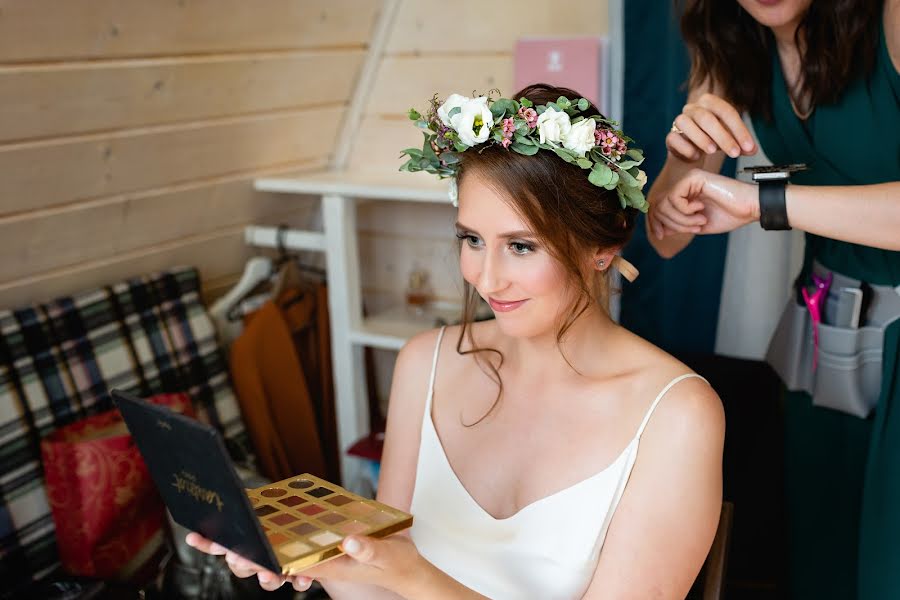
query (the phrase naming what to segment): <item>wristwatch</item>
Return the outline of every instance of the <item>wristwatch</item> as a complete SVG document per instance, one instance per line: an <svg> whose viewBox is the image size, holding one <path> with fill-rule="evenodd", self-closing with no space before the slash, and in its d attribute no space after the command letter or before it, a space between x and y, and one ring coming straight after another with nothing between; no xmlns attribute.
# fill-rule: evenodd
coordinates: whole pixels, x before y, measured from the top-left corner
<svg viewBox="0 0 900 600"><path fill-rule="evenodd" d="M792 173L808 169L806 164L789 164L746 167L741 171L751 173L752 179L759 187L760 224L764 230L791 230L787 216L785 194L785 189Z"/></svg>

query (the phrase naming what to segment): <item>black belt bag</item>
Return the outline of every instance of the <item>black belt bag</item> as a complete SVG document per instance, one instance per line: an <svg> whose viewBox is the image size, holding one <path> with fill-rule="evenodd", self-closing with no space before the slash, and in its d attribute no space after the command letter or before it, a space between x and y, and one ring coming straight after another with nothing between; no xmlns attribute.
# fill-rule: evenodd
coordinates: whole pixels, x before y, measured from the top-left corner
<svg viewBox="0 0 900 600"><path fill-rule="evenodd" d="M814 262L813 272L821 277L832 273L832 280L822 313L822 321L818 326L818 349L815 369L813 360L816 353L813 334L813 323L803 299L796 293L788 302L767 350L766 361L778 373L788 390L808 392L812 398L813 405L833 409L865 419L876 406L881 388L884 330L894 321L900 318L900 287L868 285L858 280L828 270ZM841 315L850 313L845 303L852 301L853 296L844 292L844 288L865 289L864 313L859 327L843 327L834 325Z"/></svg>

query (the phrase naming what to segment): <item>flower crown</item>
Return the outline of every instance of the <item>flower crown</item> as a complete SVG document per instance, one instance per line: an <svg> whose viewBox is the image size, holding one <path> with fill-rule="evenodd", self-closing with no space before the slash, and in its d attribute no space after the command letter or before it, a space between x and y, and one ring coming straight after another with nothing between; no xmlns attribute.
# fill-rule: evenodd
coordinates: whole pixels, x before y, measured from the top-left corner
<svg viewBox="0 0 900 600"><path fill-rule="evenodd" d="M451 179L451 199L456 206L456 178L460 160L459 153L483 144L494 144L523 155L534 155L540 150L550 150L565 161L586 170L588 179L593 185L609 190L616 189L622 208L632 207L645 213L649 206L641 190L647 181L646 174L637 167L644 161L642 150L627 146L632 140L616 127L617 123L598 115L585 116L581 114L589 108L589 101L581 97L573 101L561 95L555 102L537 106L524 97L517 100L503 98L494 99L490 95L471 98L454 93L441 104L436 95L432 98L430 108L426 116L410 108L408 115L424 132L425 139L422 148L408 148L401 152L409 158L399 169L408 172L424 171Z"/></svg>

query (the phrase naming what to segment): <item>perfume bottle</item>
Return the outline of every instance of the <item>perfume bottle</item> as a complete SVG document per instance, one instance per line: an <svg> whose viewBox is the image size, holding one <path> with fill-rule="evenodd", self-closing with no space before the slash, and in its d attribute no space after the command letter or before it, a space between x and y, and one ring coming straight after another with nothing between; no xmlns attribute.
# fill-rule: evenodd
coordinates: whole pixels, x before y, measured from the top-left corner
<svg viewBox="0 0 900 600"><path fill-rule="evenodd" d="M405 296L406 300L407 311L412 315L417 317L421 317L425 315L432 298L432 290L430 285L428 272L419 268L414 268L410 273Z"/></svg>

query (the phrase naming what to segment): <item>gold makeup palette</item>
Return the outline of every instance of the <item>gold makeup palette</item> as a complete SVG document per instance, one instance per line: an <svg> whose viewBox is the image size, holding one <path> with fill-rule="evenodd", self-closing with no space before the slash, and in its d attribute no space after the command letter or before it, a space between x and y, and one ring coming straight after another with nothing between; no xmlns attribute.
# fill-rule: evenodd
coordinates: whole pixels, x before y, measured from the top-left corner
<svg viewBox="0 0 900 600"><path fill-rule="evenodd" d="M376 501L358 496L341 487L309 474L304 474L247 491L250 502L281 567L281 572L287 575L294 574L318 563L342 554L340 544L347 535L360 535L381 538L411 526L413 519L411 515Z"/></svg>
<svg viewBox="0 0 900 600"><path fill-rule="evenodd" d="M334 484L308 474L304 474L251 490L245 490L234 469L220 434L212 426L113 389L111 395L119 409L157 487L173 518L182 525L272 571L292 574L341 554L340 544L347 535L383 537L411 526L412 516L381 503L358 496Z"/></svg>

